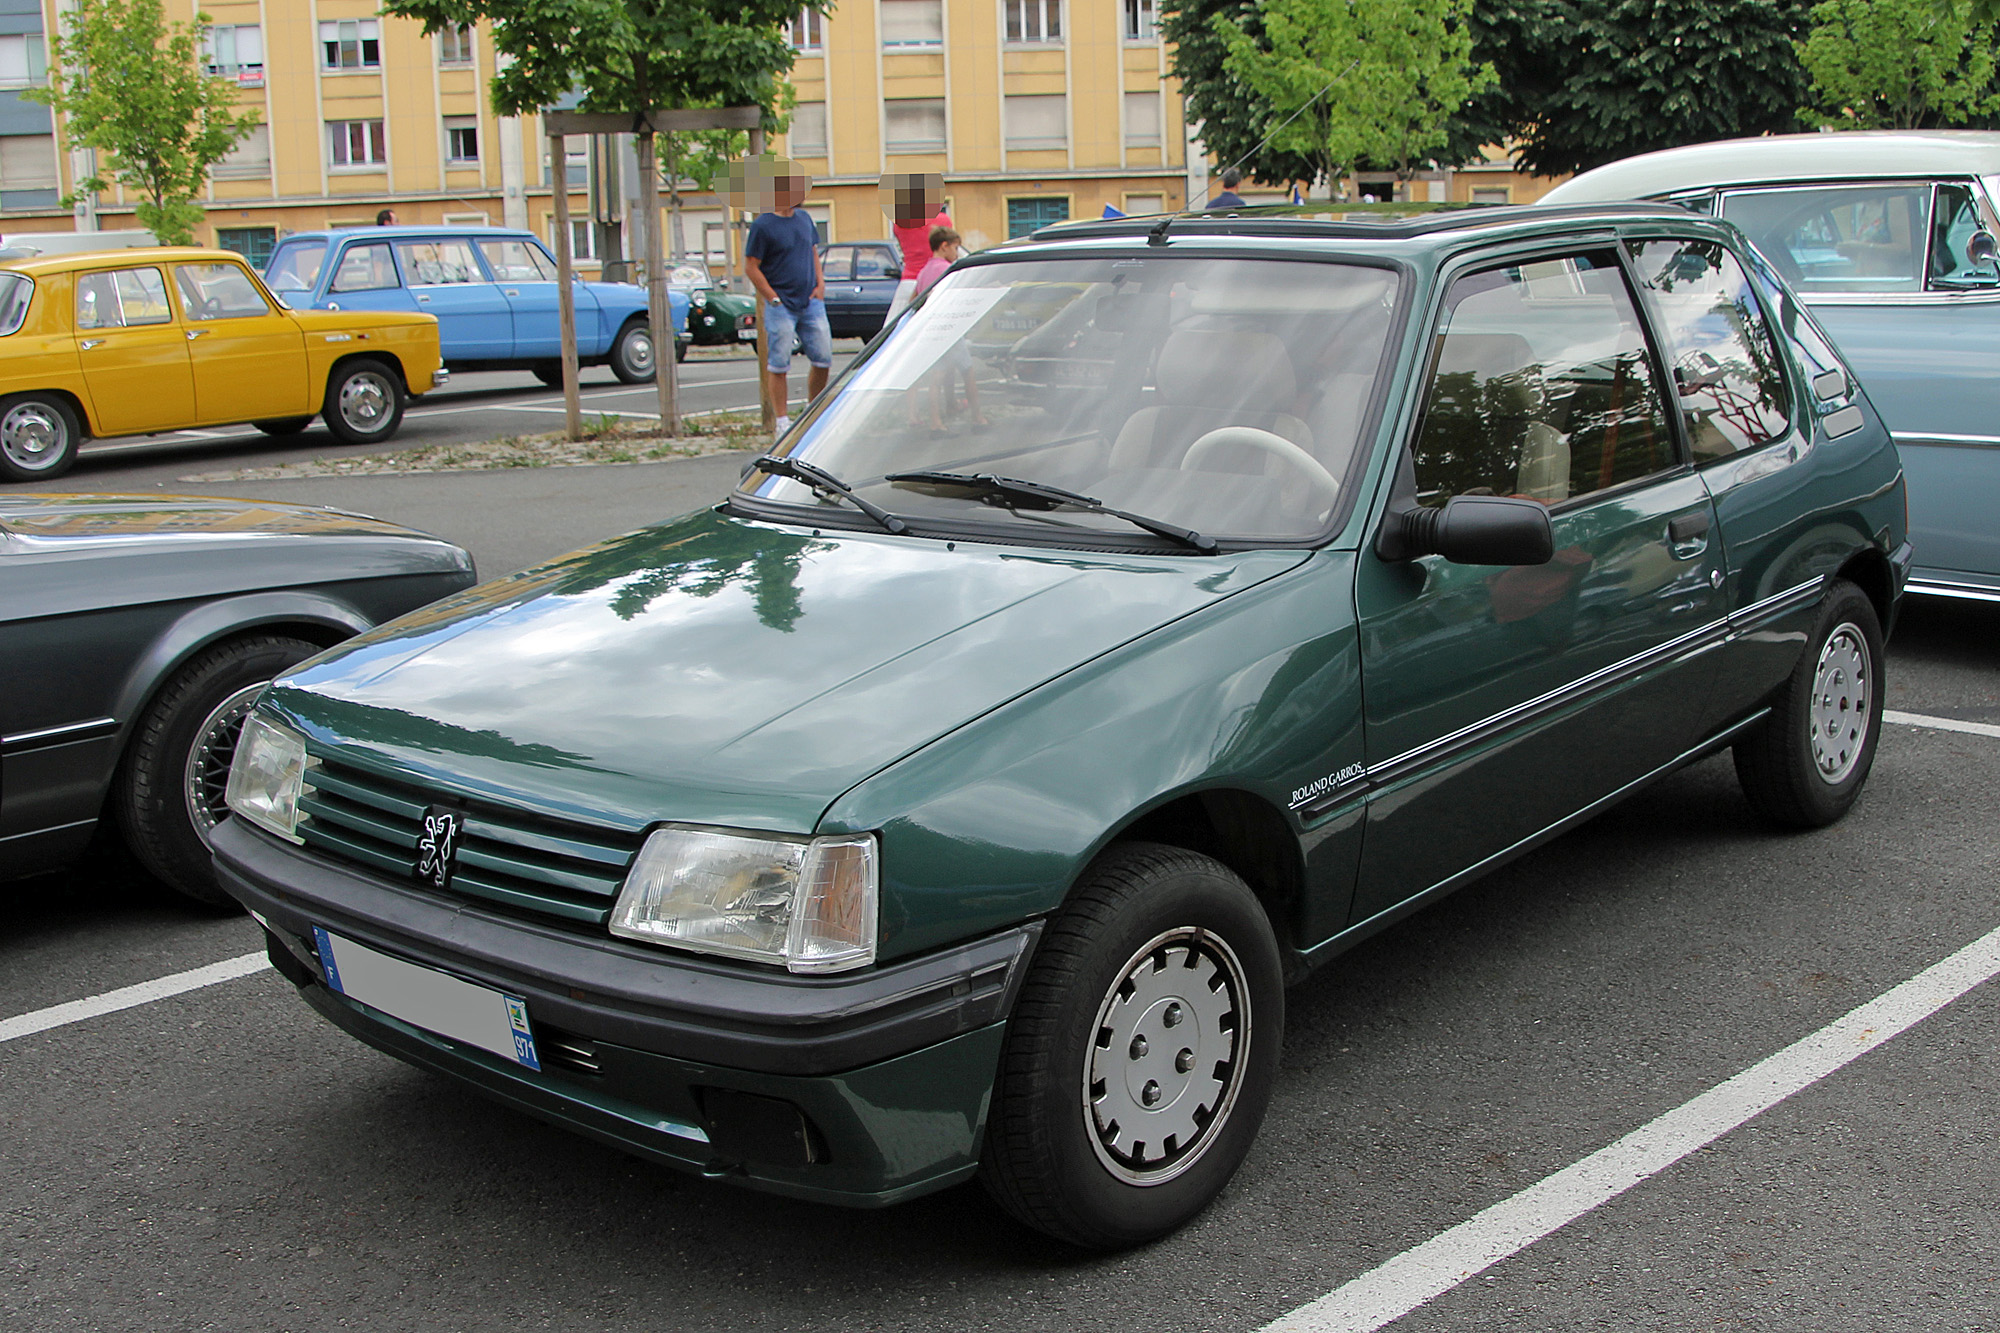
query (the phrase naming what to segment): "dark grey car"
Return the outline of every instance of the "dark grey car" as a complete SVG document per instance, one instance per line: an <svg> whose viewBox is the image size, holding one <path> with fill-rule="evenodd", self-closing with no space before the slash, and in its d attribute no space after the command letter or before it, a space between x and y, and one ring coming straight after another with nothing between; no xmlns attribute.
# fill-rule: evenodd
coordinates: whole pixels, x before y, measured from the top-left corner
<svg viewBox="0 0 2000 1333"><path fill-rule="evenodd" d="M363 516L308 507L189 497L34 494L0 496L0 881L56 869L78 856L107 816L139 859L173 888L204 903L229 904L214 882L207 847L207 832L224 812L224 785L242 718L265 682L325 647L470 585L476 576L469 553L440 539Z"/></svg>

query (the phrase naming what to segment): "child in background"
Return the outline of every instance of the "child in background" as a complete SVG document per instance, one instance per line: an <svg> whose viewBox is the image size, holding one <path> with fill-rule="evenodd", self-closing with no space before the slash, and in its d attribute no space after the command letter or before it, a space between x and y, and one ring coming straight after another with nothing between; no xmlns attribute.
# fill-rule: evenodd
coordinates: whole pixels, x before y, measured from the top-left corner
<svg viewBox="0 0 2000 1333"><path fill-rule="evenodd" d="M942 408L954 395L958 374L964 374L966 406L974 424L982 426L988 424L978 405L978 372L966 342L960 339L929 378L930 425L935 430L943 429ZM947 225L932 228L929 238L931 257L921 270L915 282L915 294L919 296L928 291L951 267L963 253L960 235Z"/></svg>

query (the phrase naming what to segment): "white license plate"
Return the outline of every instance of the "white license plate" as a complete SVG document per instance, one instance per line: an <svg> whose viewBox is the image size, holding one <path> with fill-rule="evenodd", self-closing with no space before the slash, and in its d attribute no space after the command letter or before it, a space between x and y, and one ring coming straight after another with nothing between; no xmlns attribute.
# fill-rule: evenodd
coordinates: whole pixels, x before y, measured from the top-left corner
<svg viewBox="0 0 2000 1333"><path fill-rule="evenodd" d="M327 981L333 990L414 1026L458 1042L470 1044L539 1071L540 1065L524 1000L384 954L314 926L317 948Z"/></svg>

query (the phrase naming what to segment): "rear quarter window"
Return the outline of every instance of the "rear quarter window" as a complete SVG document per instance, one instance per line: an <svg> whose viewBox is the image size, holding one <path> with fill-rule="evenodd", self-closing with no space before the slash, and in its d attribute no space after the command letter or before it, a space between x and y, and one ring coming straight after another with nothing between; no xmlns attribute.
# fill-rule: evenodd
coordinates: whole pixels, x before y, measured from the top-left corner
<svg viewBox="0 0 2000 1333"><path fill-rule="evenodd" d="M23 326L32 302L34 287L33 281L21 273L0 273L0 336L12 335Z"/></svg>

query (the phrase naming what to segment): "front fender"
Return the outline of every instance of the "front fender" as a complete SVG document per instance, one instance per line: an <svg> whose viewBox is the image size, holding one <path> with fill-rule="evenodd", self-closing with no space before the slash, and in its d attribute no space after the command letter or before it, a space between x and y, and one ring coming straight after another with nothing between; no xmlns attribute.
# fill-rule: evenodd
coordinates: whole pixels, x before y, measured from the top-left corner
<svg viewBox="0 0 2000 1333"><path fill-rule="evenodd" d="M1282 812L1296 841L1284 853L1302 859L1323 829L1307 827L1293 807L1298 792L1362 759L1361 697L1351 552L1318 552L1290 571L1141 637L963 726L845 792L822 816L821 832L879 831L883 843L880 957L887 959L931 949L1053 911L1092 858L1134 821L1180 795L1211 790L1243 791ZM1352 873L1315 873L1305 866L1306 897L1346 891Z"/></svg>

